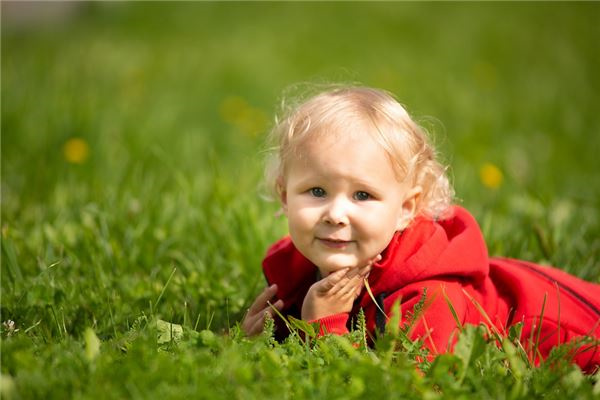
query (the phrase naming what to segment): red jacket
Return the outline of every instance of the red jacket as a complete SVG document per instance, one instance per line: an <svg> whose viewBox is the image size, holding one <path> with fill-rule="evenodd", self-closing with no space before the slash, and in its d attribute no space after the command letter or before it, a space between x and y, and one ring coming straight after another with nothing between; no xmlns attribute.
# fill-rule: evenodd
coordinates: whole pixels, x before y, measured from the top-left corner
<svg viewBox="0 0 600 400"><path fill-rule="evenodd" d="M557 269L517 260L502 258L489 258L486 246L476 221L466 210L455 206L452 218L436 222L418 217L403 233L397 233L382 254L382 260L374 265L368 280L374 296L389 317L393 303L401 299L402 324L406 323L407 315L426 292L423 310L410 332L412 339L421 338L433 354L450 351L456 339L457 325L446 300L451 302L461 325L483 323L504 334L509 326L523 321L521 342L530 353L535 346L531 343L538 341L537 347L544 358L553 346L584 336L600 337L600 285L586 282ZM317 268L296 249L288 236L274 244L268 251L263 263L263 268L268 284L278 284L278 297L284 301L284 314L299 317L303 300L310 286L316 281ZM330 333L343 334L348 332L349 317L357 313L360 308L364 310L369 331L382 330L387 319L377 308L370 296L364 289L350 314L336 314L319 320L322 329ZM596 343L578 347L573 360L589 373L600 364L600 346ZM541 330L537 341L540 315L542 315Z"/></svg>

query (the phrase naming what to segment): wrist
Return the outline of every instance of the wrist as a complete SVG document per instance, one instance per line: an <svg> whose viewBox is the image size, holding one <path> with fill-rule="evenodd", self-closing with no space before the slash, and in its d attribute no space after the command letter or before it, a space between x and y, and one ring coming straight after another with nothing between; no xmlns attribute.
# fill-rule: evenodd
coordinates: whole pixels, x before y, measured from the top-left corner
<svg viewBox="0 0 600 400"><path fill-rule="evenodd" d="M308 321L316 321L328 318L335 315L348 315L351 309L343 309L325 306L322 307L304 307L301 311L301 319Z"/></svg>

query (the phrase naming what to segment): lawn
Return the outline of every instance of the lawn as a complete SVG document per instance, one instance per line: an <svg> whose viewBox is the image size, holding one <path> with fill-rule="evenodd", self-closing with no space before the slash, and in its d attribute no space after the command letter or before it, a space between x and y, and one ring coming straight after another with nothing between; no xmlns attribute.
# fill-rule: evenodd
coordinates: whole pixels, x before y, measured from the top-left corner
<svg viewBox="0 0 600 400"><path fill-rule="evenodd" d="M1 117L1 394L3 398L471 398L599 398L600 375L584 376L577 368L561 362L560 351L539 368L531 367L508 339L500 349L475 327L463 331L456 354L443 356L431 364L420 362L418 347L396 332L379 339L374 350L350 344L360 338L360 327L350 338L302 339L297 336L282 344L272 341L269 325L258 339L245 339L236 324L265 282L259 265L268 245L286 233L285 219L276 216L278 205L264 199L261 183L264 140L284 96L301 94L311 83L358 82L392 91L432 136L456 186L457 202L472 211L482 227L490 253L554 265L587 280L600 283L600 117L600 52L598 47L600 3L225 3L97 2L73 3L63 16L32 2L27 15L15 14L14 4L2 2Z"/></svg>

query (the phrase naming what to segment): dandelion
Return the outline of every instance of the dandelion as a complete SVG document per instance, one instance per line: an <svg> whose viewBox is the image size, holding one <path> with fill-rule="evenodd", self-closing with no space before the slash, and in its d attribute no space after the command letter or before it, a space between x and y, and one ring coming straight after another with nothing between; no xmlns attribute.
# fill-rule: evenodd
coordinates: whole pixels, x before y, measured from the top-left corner
<svg viewBox="0 0 600 400"><path fill-rule="evenodd" d="M250 136L254 136L264 130L267 124L267 118L263 111L248 104L246 100L239 96L231 96L224 99L220 106L219 112L223 120L233 125L243 133Z"/></svg>
<svg viewBox="0 0 600 400"><path fill-rule="evenodd" d="M89 147L86 141L80 138L71 138L64 144L63 149L63 154L67 162L75 164L80 164L84 163L87 159L89 155Z"/></svg>
<svg viewBox="0 0 600 400"><path fill-rule="evenodd" d="M491 163L485 163L480 169L479 173L481 182L483 183L483 185L491 189L495 189L499 188L502 183L503 179L503 175L501 170L495 165Z"/></svg>
<svg viewBox="0 0 600 400"><path fill-rule="evenodd" d="M221 104L219 109L221 117L226 121L233 124L245 111L249 106L243 98L239 96L231 96L224 99Z"/></svg>

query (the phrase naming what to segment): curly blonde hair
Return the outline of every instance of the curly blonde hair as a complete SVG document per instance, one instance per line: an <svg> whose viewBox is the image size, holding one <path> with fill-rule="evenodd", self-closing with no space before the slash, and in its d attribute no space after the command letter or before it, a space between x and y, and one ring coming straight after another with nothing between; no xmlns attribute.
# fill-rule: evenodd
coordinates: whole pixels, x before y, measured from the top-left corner
<svg viewBox="0 0 600 400"><path fill-rule="evenodd" d="M417 213L432 219L442 219L447 217L455 193L446 174L446 168L437 161L435 151L428 138L424 129L414 122L405 109L390 93L379 89L357 86L346 86L323 91L292 107L284 108L281 118L277 119L270 135L271 146L265 173L265 182L272 194L280 194L285 179L287 163L291 155L300 154L303 143L331 134L338 135L356 133L369 135L383 148L390 158L399 181L412 180L411 185L423 188L417 206Z"/></svg>

